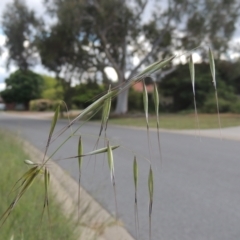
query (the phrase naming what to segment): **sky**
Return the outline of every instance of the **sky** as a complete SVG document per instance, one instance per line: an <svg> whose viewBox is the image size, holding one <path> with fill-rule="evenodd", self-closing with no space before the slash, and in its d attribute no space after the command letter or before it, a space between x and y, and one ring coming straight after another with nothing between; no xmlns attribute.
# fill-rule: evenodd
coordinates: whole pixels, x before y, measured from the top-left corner
<svg viewBox="0 0 240 240"><path fill-rule="evenodd" d="M6 70L6 61L8 54L8 52L5 48L3 52L0 56L0 91L4 89L5 87L4 79L6 79L10 74L12 72L16 70L16 66L11 66L9 70ZM38 17L44 15L44 11L43 3L41 3L45 0L25 0L25 1L29 8L35 11ZM52 75L54 74L50 73L39 64L39 65L35 66L32 70L42 74ZM2 12L3 12L7 4L12 2L12 0L0 0L0 16L2 16ZM144 19L148 19L149 17L149 13L148 15L149 10L153 7L153 0L149 0L149 1L144 18ZM116 74L114 70L109 67L107 70L107 75L111 76L112 80L116 80ZM235 33L234 36L233 40L234 42L238 42L240 45L240 26ZM0 47L3 47L4 44L6 39L0 26ZM195 60L198 61L199 57L195 53ZM239 27L240 23L240 18L239 20L239 24L237 24ZM163 2L166 0L158 0ZM183 62L184 60L184 56L182 58ZM233 52L231 55L233 56Z"/></svg>
<svg viewBox="0 0 240 240"><path fill-rule="evenodd" d="M16 70L16 67L12 66L11 66L9 70L6 70L5 66L8 53L7 52L5 48L4 51L2 55L0 55L0 91L4 89L5 87L4 79L6 79L9 75L12 72ZM40 16L44 14L44 10L43 3L42 5L43 0L25 0L25 1L30 9L35 10L36 14ZM2 12L3 12L7 4L13 2L10 0L0 0L0 16L2 16ZM40 73L49 74L49 72L39 65L33 69L33 70ZM1 27L0 30L0 47L2 47L4 45L6 38L3 33Z"/></svg>

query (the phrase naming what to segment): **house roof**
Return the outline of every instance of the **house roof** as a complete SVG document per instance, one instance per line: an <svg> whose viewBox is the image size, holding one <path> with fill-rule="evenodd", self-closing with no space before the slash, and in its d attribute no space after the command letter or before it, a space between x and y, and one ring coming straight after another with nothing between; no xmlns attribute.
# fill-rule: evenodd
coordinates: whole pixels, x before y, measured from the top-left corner
<svg viewBox="0 0 240 240"><path fill-rule="evenodd" d="M143 85L141 81L136 83L132 86L135 91L139 92L143 92ZM146 84L146 88L148 93L152 93L154 89L154 84Z"/></svg>

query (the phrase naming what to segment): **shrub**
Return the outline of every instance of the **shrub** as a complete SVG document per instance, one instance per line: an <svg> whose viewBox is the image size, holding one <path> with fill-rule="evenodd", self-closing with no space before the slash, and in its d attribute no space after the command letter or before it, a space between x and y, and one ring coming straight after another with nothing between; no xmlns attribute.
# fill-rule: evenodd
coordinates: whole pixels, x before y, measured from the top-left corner
<svg viewBox="0 0 240 240"><path fill-rule="evenodd" d="M216 113L216 101L214 97L210 98L204 103L204 104L201 110L202 112L209 113ZM232 108L232 102L229 101L222 98L220 98L218 99L219 103L219 111L223 113L230 112L231 112Z"/></svg>
<svg viewBox="0 0 240 240"><path fill-rule="evenodd" d="M74 95L72 98L72 103L76 106L81 109L85 108L95 101L96 96L100 95L105 90L103 86L98 84L94 82L89 82L86 84L81 84L75 87L74 94Z"/></svg>
<svg viewBox="0 0 240 240"><path fill-rule="evenodd" d="M32 111L43 111L52 110L53 108L53 101L46 99L36 99L38 100L34 100L30 101L29 106L29 110Z"/></svg>
<svg viewBox="0 0 240 240"><path fill-rule="evenodd" d="M240 100L239 100L235 101L235 102L231 104L231 112L234 113L240 113Z"/></svg>

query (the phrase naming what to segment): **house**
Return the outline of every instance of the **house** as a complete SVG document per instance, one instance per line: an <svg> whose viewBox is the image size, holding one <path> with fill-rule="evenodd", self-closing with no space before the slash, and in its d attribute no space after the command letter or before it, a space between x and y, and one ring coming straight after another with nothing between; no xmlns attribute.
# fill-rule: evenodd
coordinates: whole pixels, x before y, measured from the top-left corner
<svg viewBox="0 0 240 240"><path fill-rule="evenodd" d="M6 108L6 106L2 98L1 97L0 95L0 110L5 110Z"/></svg>
<svg viewBox="0 0 240 240"><path fill-rule="evenodd" d="M133 83L135 84L132 86L135 91L138 92L143 92L143 85L142 81L138 81L140 82ZM147 85L146 84L146 88L148 93L152 93L154 89L154 84L152 83Z"/></svg>
<svg viewBox="0 0 240 240"><path fill-rule="evenodd" d="M160 95L160 103L164 106L168 106L172 104L173 104L173 97L167 97ZM136 92L138 92L142 93L143 91L143 85L142 81L140 81L135 83L134 83L132 87ZM152 80L148 80L146 83L146 87L147 91L149 94L153 93L154 89L154 84Z"/></svg>

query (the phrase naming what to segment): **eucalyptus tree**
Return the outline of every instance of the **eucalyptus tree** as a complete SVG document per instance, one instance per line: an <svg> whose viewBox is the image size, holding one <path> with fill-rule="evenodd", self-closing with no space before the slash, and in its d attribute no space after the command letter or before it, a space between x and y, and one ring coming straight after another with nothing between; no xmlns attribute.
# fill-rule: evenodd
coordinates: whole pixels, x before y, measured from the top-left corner
<svg viewBox="0 0 240 240"><path fill-rule="evenodd" d="M26 70L37 62L37 49L35 43L35 37L38 30L40 26L40 22L36 17L34 11L29 9L24 1L25 0L15 0L12 2L7 4L3 12L2 17L1 23L3 32L6 37L6 41L5 46L8 51L7 67L12 63L16 65L20 70Z"/></svg>
<svg viewBox="0 0 240 240"><path fill-rule="evenodd" d="M51 31L43 30L37 39L37 44L42 63L47 69L55 73L58 83L62 86L63 92L63 99L70 108L71 105L73 87L71 86L74 79L80 79L82 74L83 74L87 71L84 71L88 68L87 64L88 54L82 47L81 42L76 41L76 36L72 27L68 26L64 23L60 22L51 27Z"/></svg>
<svg viewBox="0 0 240 240"><path fill-rule="evenodd" d="M49 28L48 39L55 32L57 27L64 29L59 32L57 39L61 44L55 51L62 55L54 62L62 67L62 63L58 64L59 59L66 61L67 55L74 59L70 64L71 68L76 65L81 67L81 72L78 76L86 79L85 74L89 73L94 74L98 77L104 74L104 69L111 66L115 71L117 75L119 85L124 84L137 74L143 67L158 59L162 59L179 51L189 50L202 44L203 48L210 46L220 56L225 53L228 48L228 42L234 32L239 12L239 3L235 0L228 1L220 0L216 1L204 0L178 0L160 1L136 0L127 1L123 0L104 0L100 1L94 0L90 1L84 0L48 0L47 5L48 11L54 18L57 22ZM118 94L115 112L119 115L127 112L128 89ZM49 52L54 51L51 48L46 51ZM67 52L61 52L65 48ZM72 40L67 41L68 37Z"/></svg>

